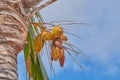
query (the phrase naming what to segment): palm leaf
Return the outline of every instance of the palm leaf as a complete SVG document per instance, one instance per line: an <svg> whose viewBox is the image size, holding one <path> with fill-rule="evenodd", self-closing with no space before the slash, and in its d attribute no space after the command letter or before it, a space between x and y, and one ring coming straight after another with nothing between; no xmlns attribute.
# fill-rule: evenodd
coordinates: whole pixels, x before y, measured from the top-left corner
<svg viewBox="0 0 120 80"><path fill-rule="evenodd" d="M27 43L24 49L24 55L26 67L28 75L28 79L31 80L31 79L34 80L48 80L48 78L47 74L45 70L45 68L39 55L38 53L37 55L38 51L36 53L34 43L35 39L34 41L36 34L38 34L39 31L38 28L32 25L30 25L29 28L28 36L27 41ZM39 13L36 13L36 16L40 23L41 22L42 24L42 19ZM34 18L31 18L30 21L33 22L34 22ZM40 51L42 48L39 49L39 50Z"/></svg>

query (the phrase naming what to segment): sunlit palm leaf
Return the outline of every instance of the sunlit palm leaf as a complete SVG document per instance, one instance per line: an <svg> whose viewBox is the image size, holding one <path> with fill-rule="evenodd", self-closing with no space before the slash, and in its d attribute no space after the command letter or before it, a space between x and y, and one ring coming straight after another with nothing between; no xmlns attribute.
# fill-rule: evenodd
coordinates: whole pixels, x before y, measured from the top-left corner
<svg viewBox="0 0 120 80"><path fill-rule="evenodd" d="M44 44L44 40L41 39L39 34L37 37L34 35L38 34L38 30L39 32L38 28L35 27L31 25L29 27L29 31L28 36L27 43L24 49L25 60L27 72L28 74L28 79L37 80L48 80L48 76L47 75L43 64L40 57L38 57L40 56L35 53L37 53L41 50ZM39 13L36 14L38 15L36 15L39 21L42 22L42 20ZM34 18L30 18L32 19L29 21L33 22L34 20ZM37 44L38 42L38 46Z"/></svg>

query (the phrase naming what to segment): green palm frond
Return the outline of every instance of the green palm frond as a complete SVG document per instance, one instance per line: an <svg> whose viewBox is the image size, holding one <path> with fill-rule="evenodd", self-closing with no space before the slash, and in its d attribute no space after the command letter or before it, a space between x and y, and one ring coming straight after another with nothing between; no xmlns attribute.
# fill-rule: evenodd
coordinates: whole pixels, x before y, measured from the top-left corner
<svg viewBox="0 0 120 80"><path fill-rule="evenodd" d="M31 80L31 79L34 80L48 80L48 79L47 72L46 74L45 68L43 64L39 54L36 53L35 55L34 46L34 39L36 35L36 33L37 35L39 31L38 28L30 24L29 27L29 29L27 41L26 45L24 49L24 54L26 67L28 76L28 79ZM35 15L38 20L38 21L42 23L42 19L39 13L35 13L37 14ZM30 20L30 22L34 22L34 18L35 19L33 16Z"/></svg>

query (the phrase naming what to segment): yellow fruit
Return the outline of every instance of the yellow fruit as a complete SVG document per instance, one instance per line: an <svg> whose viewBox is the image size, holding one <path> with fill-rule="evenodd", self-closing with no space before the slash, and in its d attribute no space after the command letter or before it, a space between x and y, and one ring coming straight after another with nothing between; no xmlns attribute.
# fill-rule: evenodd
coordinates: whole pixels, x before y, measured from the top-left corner
<svg viewBox="0 0 120 80"><path fill-rule="evenodd" d="M44 40L41 38L41 34L39 34L35 37L34 42L34 50L37 52L41 52L39 51L43 48L44 44Z"/></svg>
<svg viewBox="0 0 120 80"><path fill-rule="evenodd" d="M60 48L60 54L59 61L61 68L64 64L65 58L64 52L64 48L62 48L61 50Z"/></svg>
<svg viewBox="0 0 120 80"><path fill-rule="evenodd" d="M51 32L46 30L45 30L41 33L41 37L45 40L52 40L53 38L53 36Z"/></svg>
<svg viewBox="0 0 120 80"><path fill-rule="evenodd" d="M57 47L52 47L51 50L51 60L58 60L60 55L60 49Z"/></svg>
<svg viewBox="0 0 120 80"><path fill-rule="evenodd" d="M65 60L65 55L61 55L63 56L59 58L59 62L61 67L63 67Z"/></svg>
<svg viewBox="0 0 120 80"><path fill-rule="evenodd" d="M61 38L63 41L67 41L68 40L67 36L63 35L62 34Z"/></svg>
<svg viewBox="0 0 120 80"><path fill-rule="evenodd" d="M61 26L57 25L53 27L52 31L51 31L54 37L54 38L58 38L62 36L63 34L63 30Z"/></svg>

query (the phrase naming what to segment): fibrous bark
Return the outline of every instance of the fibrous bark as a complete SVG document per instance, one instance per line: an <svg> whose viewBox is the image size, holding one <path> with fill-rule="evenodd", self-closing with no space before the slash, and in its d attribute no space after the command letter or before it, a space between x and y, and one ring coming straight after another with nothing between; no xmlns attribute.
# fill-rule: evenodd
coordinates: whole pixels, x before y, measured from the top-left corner
<svg viewBox="0 0 120 80"><path fill-rule="evenodd" d="M18 80L17 67L17 54L23 49L26 42L27 34L28 32L27 27L24 20L24 17L21 16L23 15L17 14L16 15L17 10L13 10L6 7L1 8L0 6L0 80ZM0 5L1 7L1 2ZM21 20L22 18L23 20Z"/></svg>

